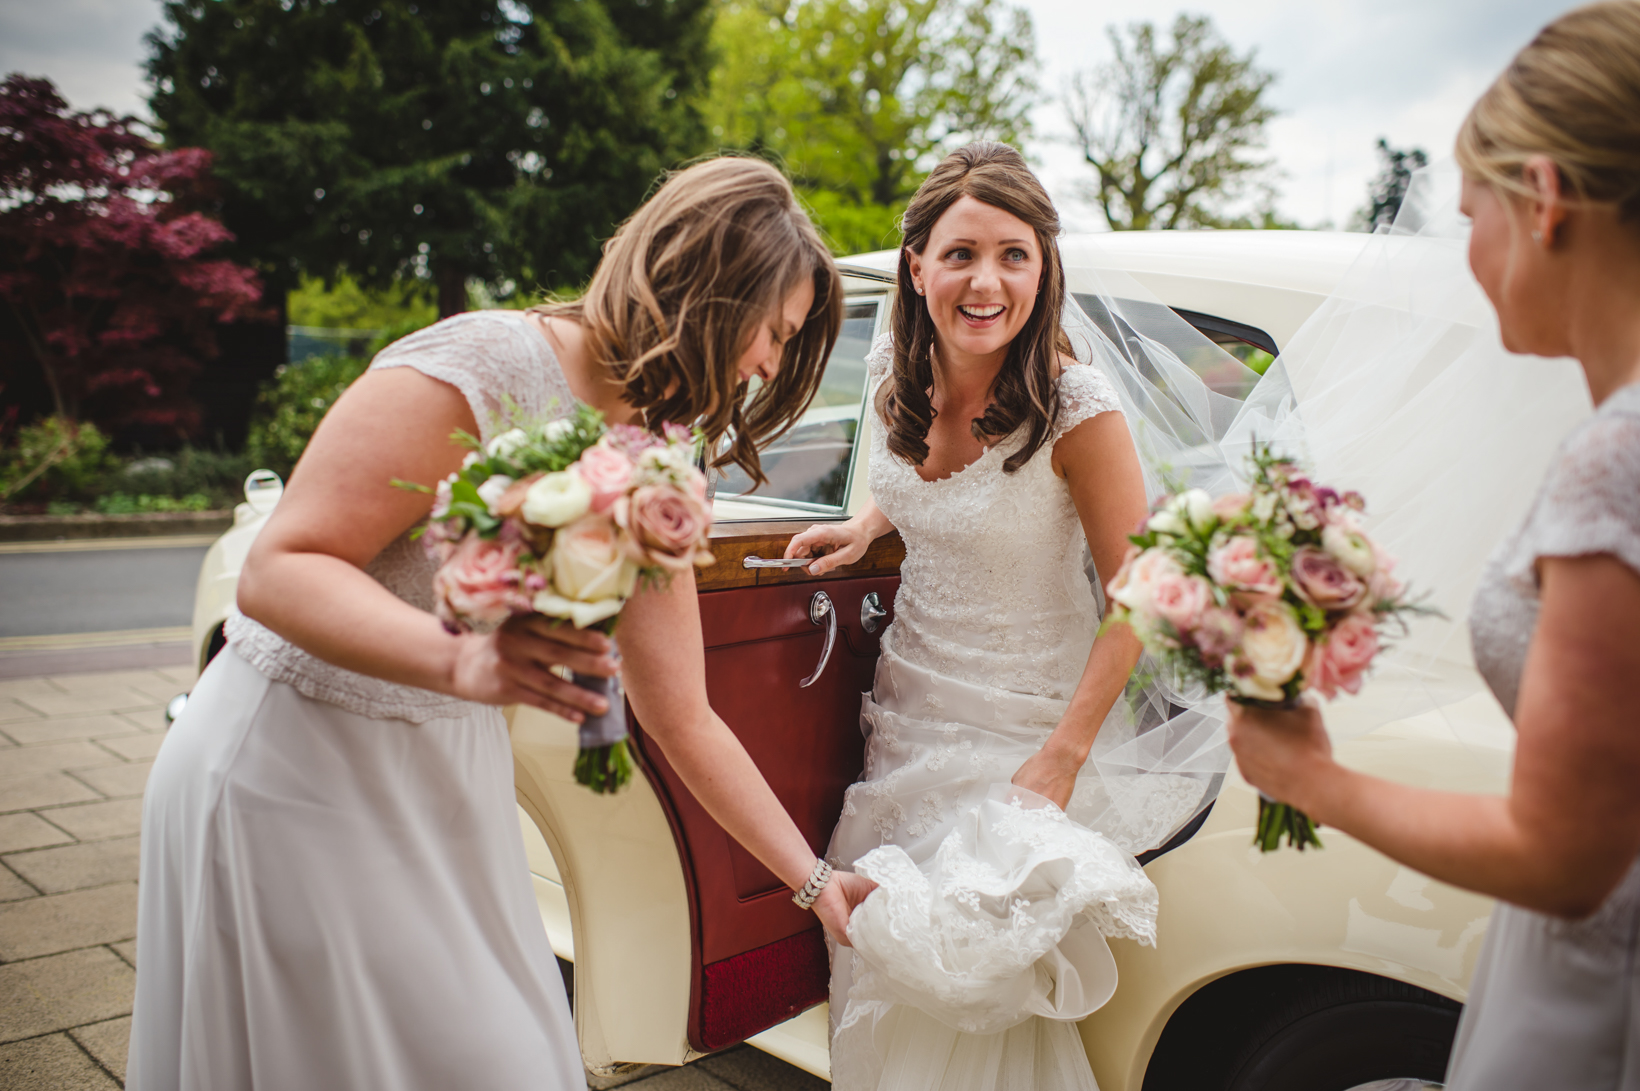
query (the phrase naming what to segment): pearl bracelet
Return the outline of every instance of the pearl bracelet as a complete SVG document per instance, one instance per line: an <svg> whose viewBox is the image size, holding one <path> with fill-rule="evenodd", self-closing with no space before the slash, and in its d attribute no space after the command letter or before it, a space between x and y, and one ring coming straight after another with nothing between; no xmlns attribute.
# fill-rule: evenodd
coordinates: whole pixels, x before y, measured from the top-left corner
<svg viewBox="0 0 1640 1091"><path fill-rule="evenodd" d="M809 910L829 881L833 872L832 866L823 858L818 858L814 870L802 889L793 894L793 901L800 909Z"/></svg>

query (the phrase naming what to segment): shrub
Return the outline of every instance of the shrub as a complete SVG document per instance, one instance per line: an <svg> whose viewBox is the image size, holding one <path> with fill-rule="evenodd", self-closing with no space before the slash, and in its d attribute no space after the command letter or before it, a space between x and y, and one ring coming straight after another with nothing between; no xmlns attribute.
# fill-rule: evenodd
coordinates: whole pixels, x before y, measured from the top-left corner
<svg viewBox="0 0 1640 1091"><path fill-rule="evenodd" d="M13 442L0 452L0 501L67 501L93 494L115 464L108 450L108 438L92 424L74 422L58 417L49 417L19 429Z"/></svg>
<svg viewBox="0 0 1640 1091"><path fill-rule="evenodd" d="M312 357L299 363L280 367L259 394L247 439L245 455L247 461L257 467L265 467L287 477L322 418L343 392L368 366L367 359L344 356Z"/></svg>

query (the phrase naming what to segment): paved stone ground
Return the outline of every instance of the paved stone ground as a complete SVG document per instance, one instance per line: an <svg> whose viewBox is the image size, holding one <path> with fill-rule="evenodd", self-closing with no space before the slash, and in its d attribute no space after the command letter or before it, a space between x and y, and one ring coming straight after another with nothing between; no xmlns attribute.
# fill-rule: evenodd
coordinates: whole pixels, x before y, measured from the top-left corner
<svg viewBox="0 0 1640 1091"><path fill-rule="evenodd" d="M163 705L192 683L193 672L185 667L0 680L0 1091L89 1091L122 1087L132 1005L141 792L164 732ZM825 1082L750 1047L739 1047L679 1069L652 1067L613 1078L589 1077L588 1088L635 1087L651 1091L820 1091Z"/></svg>

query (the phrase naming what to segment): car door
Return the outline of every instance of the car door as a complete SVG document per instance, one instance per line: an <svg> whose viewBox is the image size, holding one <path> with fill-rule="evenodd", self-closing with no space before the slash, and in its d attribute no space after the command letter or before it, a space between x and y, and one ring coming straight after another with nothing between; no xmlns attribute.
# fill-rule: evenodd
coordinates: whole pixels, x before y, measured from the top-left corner
<svg viewBox="0 0 1640 1091"><path fill-rule="evenodd" d="M863 768L863 739L859 726L861 693L870 689L883 627L890 620L903 551L896 535L878 541L862 561L825 579L797 573L743 567L746 557L778 557L799 523L744 524L712 544L719 561L705 575L700 597L708 692L713 707L738 737L814 851L822 855L841 812L844 791ZM707 1052L733 1045L826 999L830 969L818 919L792 902L791 892L705 813L639 723L634 732L640 763L663 807L677 844L689 900L691 941L687 1038L692 1049Z"/></svg>
<svg viewBox="0 0 1640 1091"><path fill-rule="evenodd" d="M789 891L706 814L638 721L631 728L642 779L615 796L595 796L572 782L574 735L570 725L538 710L518 709L511 714L516 783L538 900L557 953L574 963L575 1017L585 1059L593 1071L612 1072L629 1063L674 1063L739 1042L825 1000L829 974L817 918L792 904ZM769 483L753 492L744 476L730 472L715 482L714 564L697 575L710 702L747 749L815 852L824 851L840 813L843 793L864 766L859 697L871 687L881 633L891 617L902 551L896 534L881 539L859 563L818 579L801 572L746 566L749 558L780 558L791 536L816 521L842 521L865 495L862 433L867 351L887 309L883 284L851 276L843 332L814 403L799 424L762 452Z"/></svg>
<svg viewBox="0 0 1640 1091"><path fill-rule="evenodd" d="M882 296L857 294L846 304L844 327L815 401L797 426L761 453L769 483L757 490L736 470L714 483L720 519L711 545L717 562L698 578L709 696L713 707L743 744L815 852L823 853L841 811L843 793L863 768L863 739L859 727L860 696L871 687L881 633L891 617L903 550L896 534L877 542L860 562L818 580L804 571L747 566L781 557L791 536L813 522L846 518L854 475L864 467L860 445L867 351L882 316ZM821 930L813 913L797 909L784 885L707 816L639 723L634 732L637 755L673 830L687 890L691 925L690 994L687 1035L691 1048L705 1053L735 1044L826 999L829 968ZM722 512L763 518L721 519Z"/></svg>

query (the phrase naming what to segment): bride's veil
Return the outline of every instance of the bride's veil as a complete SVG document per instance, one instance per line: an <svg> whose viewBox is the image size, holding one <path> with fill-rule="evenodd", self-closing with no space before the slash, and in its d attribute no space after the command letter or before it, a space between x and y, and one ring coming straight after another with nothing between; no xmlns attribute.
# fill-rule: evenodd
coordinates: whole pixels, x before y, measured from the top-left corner
<svg viewBox="0 0 1640 1091"><path fill-rule="evenodd" d="M1523 517L1558 441L1591 409L1581 374L1572 361L1512 355L1500 344L1495 315L1467 266L1468 223L1458 210L1459 171L1449 161L1416 173L1394 227L1370 237L1343 280L1260 377L1169 310L1130 276L1105 269L1078 268L1078 288L1095 279L1096 291L1067 302L1065 325L1078 358L1101 368L1117 389L1153 496L1181 487L1201 487L1216 495L1242 487L1247 453L1255 439L1299 457L1324 485L1358 490L1367 498L1367 531L1400 562L1395 572L1445 616L1417 619L1379 662L1361 695L1328 706L1327 721L1336 738L1407 720L1461 742L1496 741L1509 725L1482 690L1471 661L1464 618L1487 553ZM1126 730L1101 731L1091 760L1110 798L1085 801L1103 813L1076 816L1152 846L1201 809L1216 791L1230 760L1223 738L1223 700L1192 691L1143 662L1127 692L1133 720ZM1196 795L1188 808L1160 804L1189 795L1177 786L1188 783ZM1166 832L1147 814L1168 813Z"/></svg>

